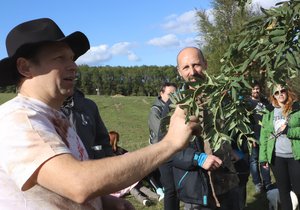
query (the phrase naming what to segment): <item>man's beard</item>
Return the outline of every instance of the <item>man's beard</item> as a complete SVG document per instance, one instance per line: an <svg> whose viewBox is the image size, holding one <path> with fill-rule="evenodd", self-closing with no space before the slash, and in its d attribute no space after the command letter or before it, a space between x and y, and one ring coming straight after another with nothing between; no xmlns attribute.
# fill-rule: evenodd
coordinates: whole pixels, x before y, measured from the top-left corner
<svg viewBox="0 0 300 210"><path fill-rule="evenodd" d="M252 98L257 99L259 99L259 93L254 93L256 94L252 94Z"/></svg>
<svg viewBox="0 0 300 210"><path fill-rule="evenodd" d="M199 81L200 79L200 81L205 79L205 76L202 72L201 74L197 74L192 76L187 79L190 81Z"/></svg>

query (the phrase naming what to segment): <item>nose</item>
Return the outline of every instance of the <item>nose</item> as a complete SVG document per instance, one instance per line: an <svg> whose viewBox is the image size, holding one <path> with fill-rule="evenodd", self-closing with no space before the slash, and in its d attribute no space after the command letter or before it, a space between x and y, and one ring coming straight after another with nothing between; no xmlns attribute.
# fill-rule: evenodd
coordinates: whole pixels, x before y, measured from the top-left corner
<svg viewBox="0 0 300 210"><path fill-rule="evenodd" d="M192 66L189 67L190 71L190 75L194 76L196 73L197 75L197 73L196 69Z"/></svg>
<svg viewBox="0 0 300 210"><path fill-rule="evenodd" d="M78 67L76 63L74 63L76 62L72 60L69 65L68 69L72 70L76 72L78 69Z"/></svg>

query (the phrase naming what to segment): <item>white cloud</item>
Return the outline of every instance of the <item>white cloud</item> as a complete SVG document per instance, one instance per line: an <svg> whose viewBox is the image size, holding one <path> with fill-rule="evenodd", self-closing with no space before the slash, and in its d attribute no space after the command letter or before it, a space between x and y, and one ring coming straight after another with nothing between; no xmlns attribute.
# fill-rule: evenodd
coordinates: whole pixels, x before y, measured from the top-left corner
<svg viewBox="0 0 300 210"><path fill-rule="evenodd" d="M129 50L130 49L132 48L132 44L128 42L120 42L115 44L111 47L111 49L110 50L113 55L127 55Z"/></svg>
<svg viewBox="0 0 300 210"><path fill-rule="evenodd" d="M76 63L80 65L81 64L95 65L103 63L113 59L114 56L126 56L129 61L138 61L141 59L130 49L134 48L134 44L129 42L120 42L115 44L110 47L108 45L102 44L104 45L95 46L91 47L89 51L77 59Z"/></svg>
<svg viewBox="0 0 300 210"><path fill-rule="evenodd" d="M184 39L183 39L181 43L181 48L182 48L190 46L197 46L197 39L196 41L195 37L188 37Z"/></svg>
<svg viewBox="0 0 300 210"><path fill-rule="evenodd" d="M285 0L263 0L265 1L257 0L252 0L252 4L254 5L258 5L257 4L266 9L271 8L269 7L274 7L276 3L284 1Z"/></svg>
<svg viewBox="0 0 300 210"><path fill-rule="evenodd" d="M181 16L175 15L173 14L167 17L165 23L162 24L162 28L170 33L180 34L184 34L193 33L197 31L196 24L196 12L195 10L191 10L180 15Z"/></svg>
<svg viewBox="0 0 300 210"><path fill-rule="evenodd" d="M141 59L134 53L130 51L128 52L128 56L127 56L129 61L140 61Z"/></svg>
<svg viewBox="0 0 300 210"><path fill-rule="evenodd" d="M157 37L152 39L147 42L147 44L160 47L169 48L167 47L177 46L181 43L180 42L176 35L172 34L169 34L161 37Z"/></svg>
<svg viewBox="0 0 300 210"><path fill-rule="evenodd" d="M104 62L110 60L111 58L112 57L110 51L109 53L109 49L108 45L98 45L100 46L91 47L85 54L78 58L79 59L75 62L78 64L94 64Z"/></svg>

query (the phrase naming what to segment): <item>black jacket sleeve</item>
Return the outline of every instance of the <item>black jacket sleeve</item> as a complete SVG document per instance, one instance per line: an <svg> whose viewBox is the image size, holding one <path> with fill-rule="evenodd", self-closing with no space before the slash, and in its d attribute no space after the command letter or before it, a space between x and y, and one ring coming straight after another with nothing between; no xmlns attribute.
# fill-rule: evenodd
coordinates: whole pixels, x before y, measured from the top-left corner
<svg viewBox="0 0 300 210"><path fill-rule="evenodd" d="M194 156L197 152L198 155L200 152L190 147L187 148L181 151L176 153L172 158L172 162L173 166L181 169L189 171L190 170L195 170L198 168L197 163L198 162L194 161Z"/></svg>

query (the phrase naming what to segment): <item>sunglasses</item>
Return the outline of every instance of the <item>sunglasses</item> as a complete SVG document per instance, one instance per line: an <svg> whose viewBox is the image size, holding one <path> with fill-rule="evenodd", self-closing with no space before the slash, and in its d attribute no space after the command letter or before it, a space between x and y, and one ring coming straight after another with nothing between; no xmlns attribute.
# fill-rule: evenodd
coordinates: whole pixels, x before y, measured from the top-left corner
<svg viewBox="0 0 300 210"><path fill-rule="evenodd" d="M279 96L279 94L284 93L288 92L287 91L286 89L282 89L278 91L276 91L274 92L274 96Z"/></svg>

